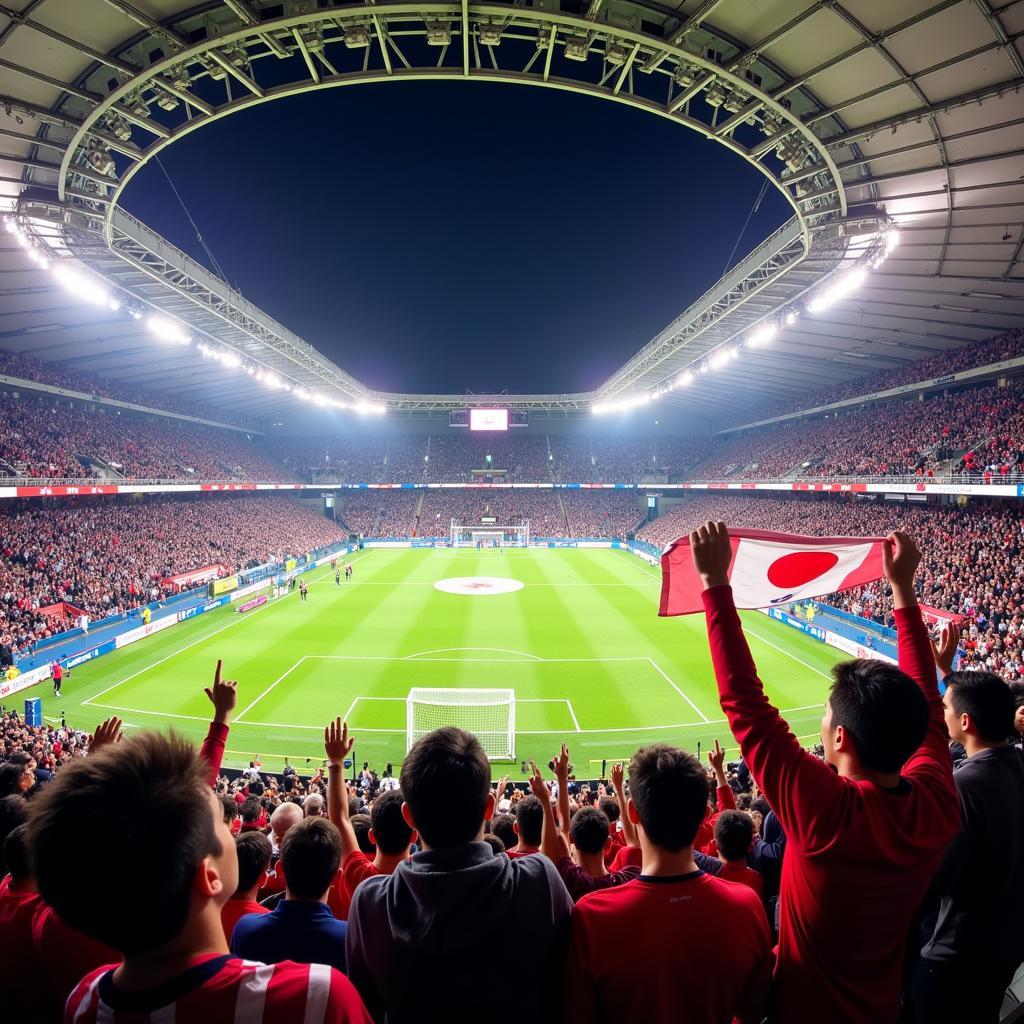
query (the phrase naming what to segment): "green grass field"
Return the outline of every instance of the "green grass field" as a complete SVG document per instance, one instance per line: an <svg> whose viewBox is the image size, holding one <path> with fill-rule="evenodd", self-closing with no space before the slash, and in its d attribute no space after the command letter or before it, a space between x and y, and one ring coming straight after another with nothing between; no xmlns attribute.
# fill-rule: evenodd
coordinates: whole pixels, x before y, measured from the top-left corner
<svg viewBox="0 0 1024 1024"><path fill-rule="evenodd" d="M346 715L356 736L355 758L381 767L389 759L397 767L405 753L405 696L415 686L512 687L517 697L517 757L546 762L565 739L578 774L598 773L601 759L625 759L642 743L665 740L695 751L718 739L734 748L718 704L702 615L663 620L657 616L660 573L626 552L606 550L446 550L376 549L353 557L354 580L337 588L327 566L308 575L309 604L301 605L297 591L242 616L232 606L203 615L72 671L58 700L46 682L23 694L43 696L44 715L54 721L63 709L70 725L90 729L110 714L120 714L128 729L173 728L198 740L205 732L211 708L203 692L220 657L226 677L238 679L240 694L228 746L227 765L242 765L259 752L266 770L278 770L286 754L300 768L321 763L323 726L333 715ZM830 666L842 655L756 612L744 613L748 638L768 691L798 737L810 744L817 736ZM469 595L442 593L433 584L442 579L476 575L516 579L525 586L512 594Z"/></svg>

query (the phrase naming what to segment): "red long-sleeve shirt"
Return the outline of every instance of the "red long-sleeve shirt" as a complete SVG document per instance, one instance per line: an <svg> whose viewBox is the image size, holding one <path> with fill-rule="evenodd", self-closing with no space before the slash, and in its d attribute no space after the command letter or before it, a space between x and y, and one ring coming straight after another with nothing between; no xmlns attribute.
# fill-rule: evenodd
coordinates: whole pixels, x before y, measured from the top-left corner
<svg viewBox="0 0 1024 1024"><path fill-rule="evenodd" d="M930 705L930 722L925 740L903 767L901 787L890 792L866 780L845 778L803 749L763 692L728 585L704 591L710 647L723 710L749 769L783 825L788 843L783 865L780 899L781 914L775 997L778 1022L798 1024L825 1016L834 1024L883 1024L897 1020L904 944L913 917L951 839L959 830L959 811L932 656L925 626L917 608L896 610L900 667L920 685Z"/></svg>

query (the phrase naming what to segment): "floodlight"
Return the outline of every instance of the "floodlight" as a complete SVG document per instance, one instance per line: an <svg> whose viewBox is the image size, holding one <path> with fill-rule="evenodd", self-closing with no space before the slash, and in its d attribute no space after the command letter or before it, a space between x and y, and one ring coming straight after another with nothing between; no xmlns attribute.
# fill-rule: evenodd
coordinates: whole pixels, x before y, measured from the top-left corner
<svg viewBox="0 0 1024 1024"><path fill-rule="evenodd" d="M718 369L725 365L729 359L728 353L724 350L719 350L711 356L709 361L711 369Z"/></svg>
<svg viewBox="0 0 1024 1024"><path fill-rule="evenodd" d="M451 27L449 22L435 21L428 21L426 24L426 40L429 46L446 46L450 45L451 39Z"/></svg>
<svg viewBox="0 0 1024 1024"><path fill-rule="evenodd" d="M183 326L177 321L159 314L149 315L146 321L147 328L157 337L161 340L186 345L191 343L191 337Z"/></svg>
<svg viewBox="0 0 1024 1024"><path fill-rule="evenodd" d="M355 25L345 29L343 35L343 40L346 47L350 49L363 48L369 46L369 35L366 27L361 25Z"/></svg>
<svg viewBox="0 0 1024 1024"><path fill-rule="evenodd" d="M53 266L52 271L62 286L77 297L91 304L101 306L107 306L114 298L111 293L91 278L62 261Z"/></svg>
<svg viewBox="0 0 1024 1024"><path fill-rule="evenodd" d="M499 45L501 38L501 26L491 22L484 22L479 25L479 37L481 44L488 46L495 46Z"/></svg>
<svg viewBox="0 0 1024 1024"><path fill-rule="evenodd" d="M566 39L564 51L564 54L567 59L579 62L585 62L588 58L590 41L588 37L584 36L571 36Z"/></svg>

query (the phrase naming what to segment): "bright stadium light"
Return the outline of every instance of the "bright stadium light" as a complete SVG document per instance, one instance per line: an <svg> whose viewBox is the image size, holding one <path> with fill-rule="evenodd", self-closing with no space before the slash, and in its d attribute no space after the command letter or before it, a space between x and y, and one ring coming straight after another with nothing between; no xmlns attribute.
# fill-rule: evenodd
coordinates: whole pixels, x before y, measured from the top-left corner
<svg viewBox="0 0 1024 1024"><path fill-rule="evenodd" d="M792 326L797 321L798 317L798 313L792 310L787 313L785 319L785 324L788 326Z"/></svg>
<svg viewBox="0 0 1024 1024"><path fill-rule="evenodd" d="M719 350L713 354L710 358L709 364L711 369L719 369L725 365L729 360L729 356L727 352L723 350Z"/></svg>
<svg viewBox="0 0 1024 1024"><path fill-rule="evenodd" d="M191 336L180 323L168 317L158 314L153 314L146 318L146 326L159 340L185 345L191 344Z"/></svg>
<svg viewBox="0 0 1024 1024"><path fill-rule="evenodd" d="M857 289L865 281L867 273L865 269L859 268L847 273L816 295L809 303L807 307L809 312L814 313L824 311Z"/></svg>
<svg viewBox="0 0 1024 1024"><path fill-rule="evenodd" d="M99 306L108 306L112 303L117 301L112 294L94 280L62 261L52 266L52 272L63 287L77 297L91 304Z"/></svg>
<svg viewBox="0 0 1024 1024"><path fill-rule="evenodd" d="M386 413L386 405L364 401L359 401L354 407L357 412L365 414L380 415Z"/></svg>
<svg viewBox="0 0 1024 1024"><path fill-rule="evenodd" d="M232 352L226 351L221 353L220 358L221 363L226 367L231 368L238 368L241 364L241 360L239 356Z"/></svg>
<svg viewBox="0 0 1024 1024"><path fill-rule="evenodd" d="M264 373L263 378L263 382L269 387L273 389L278 389L282 387L283 383L279 377L274 373L269 371Z"/></svg>
<svg viewBox="0 0 1024 1024"><path fill-rule="evenodd" d="M768 323L757 326L748 336L746 340L749 347L760 347L769 343L777 332L777 326L773 323Z"/></svg>
<svg viewBox="0 0 1024 1024"><path fill-rule="evenodd" d="M677 379L676 384L680 387L685 387L690 385L694 379L693 373L689 371L684 371Z"/></svg>

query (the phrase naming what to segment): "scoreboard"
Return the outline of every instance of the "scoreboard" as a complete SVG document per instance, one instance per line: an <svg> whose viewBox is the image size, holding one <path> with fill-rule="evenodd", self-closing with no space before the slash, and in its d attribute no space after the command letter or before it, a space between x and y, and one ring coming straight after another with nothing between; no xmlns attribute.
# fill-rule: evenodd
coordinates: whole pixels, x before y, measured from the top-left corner
<svg viewBox="0 0 1024 1024"><path fill-rule="evenodd" d="M496 407L472 407L466 409L450 410L449 415L449 426L455 428L467 428L472 431L485 432L503 432L513 428L529 426L528 412L524 410L512 410Z"/></svg>

